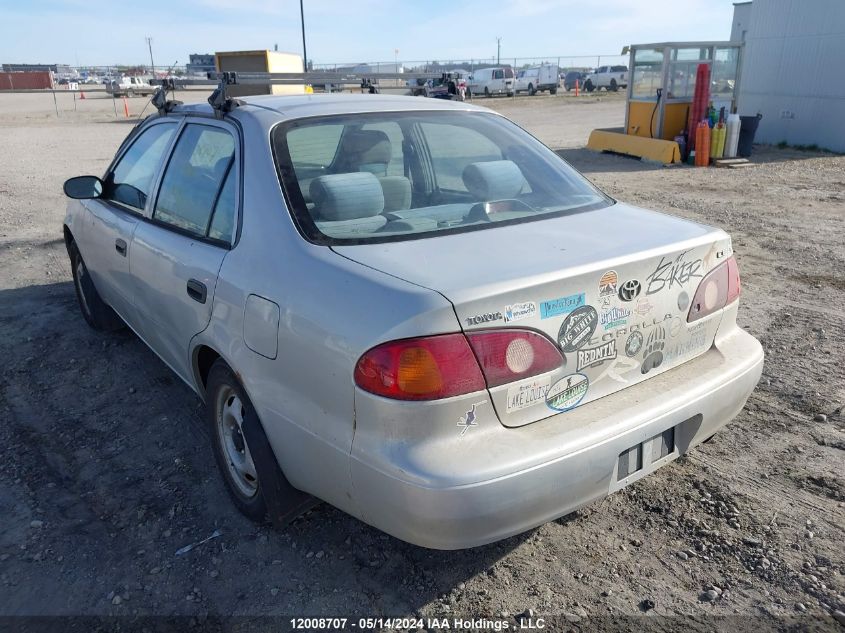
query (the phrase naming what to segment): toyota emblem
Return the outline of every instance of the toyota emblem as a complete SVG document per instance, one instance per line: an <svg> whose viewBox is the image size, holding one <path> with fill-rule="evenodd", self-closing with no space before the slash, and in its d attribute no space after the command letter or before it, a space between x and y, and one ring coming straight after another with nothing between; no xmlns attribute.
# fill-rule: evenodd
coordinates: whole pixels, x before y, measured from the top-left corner
<svg viewBox="0 0 845 633"><path fill-rule="evenodd" d="M641 285L639 281L635 280L629 280L621 285L618 294L622 301L629 302L636 298L641 293Z"/></svg>

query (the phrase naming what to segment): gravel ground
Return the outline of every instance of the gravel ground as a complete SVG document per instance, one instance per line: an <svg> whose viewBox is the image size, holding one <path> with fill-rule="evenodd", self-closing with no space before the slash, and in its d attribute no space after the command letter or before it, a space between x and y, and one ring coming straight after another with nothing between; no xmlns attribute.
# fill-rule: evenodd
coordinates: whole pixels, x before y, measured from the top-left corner
<svg viewBox="0 0 845 633"><path fill-rule="evenodd" d="M6 447L0 466L0 615L328 615L483 615L513 619L520 614L564 616L573 628L608 625L607 615L689 615L687 626L714 629L710 616L750 616L748 629L784 627L790 617L835 630L834 611L845 611L845 438L842 408L845 403L845 273L845 157L758 147L750 169L665 168L577 148L597 121L621 124L622 100L612 96L579 101L566 97L491 101L491 105L523 124L614 197L725 228L732 234L744 281L739 323L763 343L767 356L762 381L737 419L710 442L640 482L577 513L496 544L461 552L434 552L402 543L324 504L309 512L283 532L253 525L233 510L216 471L199 401L133 334L99 335L88 328L78 313L60 230L64 206L60 184L70 175L101 172L130 127L114 116L110 99L88 99L58 118L44 95L0 95L0 355L0 443ZM217 531L223 534L179 557L174 552ZM664 621L655 617L635 621L635 629Z"/></svg>

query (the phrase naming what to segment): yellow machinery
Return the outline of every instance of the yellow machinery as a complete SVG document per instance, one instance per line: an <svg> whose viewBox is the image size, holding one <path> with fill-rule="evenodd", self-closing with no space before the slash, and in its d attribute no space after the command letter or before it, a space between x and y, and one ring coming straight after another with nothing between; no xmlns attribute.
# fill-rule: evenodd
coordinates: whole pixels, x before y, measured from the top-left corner
<svg viewBox="0 0 845 633"><path fill-rule="evenodd" d="M738 91L740 63L743 42L670 42L664 43L633 45L622 50L624 55L630 51L631 61L628 80L624 130L612 129L593 130L586 147L599 151L606 151L635 156L667 164L681 161L679 146L673 139L686 129L695 90L696 72L699 64L709 64L711 72L710 99L717 111L724 106L727 114L734 111Z"/></svg>

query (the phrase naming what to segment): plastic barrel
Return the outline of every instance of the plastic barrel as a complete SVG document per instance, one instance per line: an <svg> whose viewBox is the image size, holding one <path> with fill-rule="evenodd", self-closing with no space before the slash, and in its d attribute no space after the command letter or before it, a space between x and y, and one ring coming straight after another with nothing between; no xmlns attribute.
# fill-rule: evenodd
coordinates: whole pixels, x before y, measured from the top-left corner
<svg viewBox="0 0 845 633"><path fill-rule="evenodd" d="M739 135L736 155L740 157L750 157L752 153L752 147L757 128L762 115L759 114L754 116L740 116L741 125Z"/></svg>

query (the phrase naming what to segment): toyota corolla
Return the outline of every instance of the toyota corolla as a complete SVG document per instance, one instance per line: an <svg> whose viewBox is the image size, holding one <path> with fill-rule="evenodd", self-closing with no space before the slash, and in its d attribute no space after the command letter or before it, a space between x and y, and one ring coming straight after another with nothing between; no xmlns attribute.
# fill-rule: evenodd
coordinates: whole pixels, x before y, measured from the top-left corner
<svg viewBox="0 0 845 633"><path fill-rule="evenodd" d="M221 107L169 105L134 129L103 176L80 176L64 184L69 203L63 228L81 311L90 326L104 331L127 325L206 402L215 458L234 504L250 518L283 524L319 498L403 540L433 548L452 549L476 546L527 530L614 492L665 465L710 437L739 413L762 373L762 346L736 324L741 279L729 236L721 230L619 202L598 190L556 154L503 116L468 104L375 95L249 96Z"/></svg>

